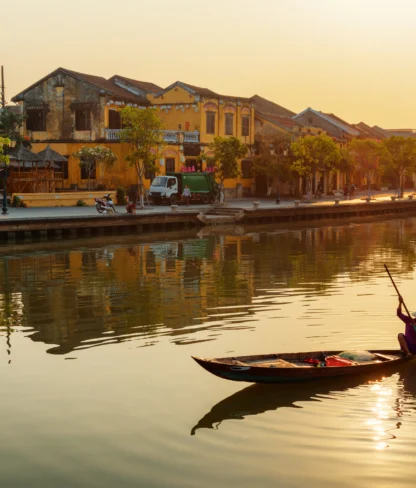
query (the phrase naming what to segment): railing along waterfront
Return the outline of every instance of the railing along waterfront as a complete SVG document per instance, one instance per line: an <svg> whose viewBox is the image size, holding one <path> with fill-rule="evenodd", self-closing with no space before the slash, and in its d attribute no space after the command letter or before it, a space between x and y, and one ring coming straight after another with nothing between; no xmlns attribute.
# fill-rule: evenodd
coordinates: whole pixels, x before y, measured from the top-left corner
<svg viewBox="0 0 416 488"><path fill-rule="evenodd" d="M192 132L186 131L173 131L163 130L162 132L164 141L168 143L180 144L183 143L199 143L199 131ZM119 140L122 129L105 129L106 140Z"/></svg>

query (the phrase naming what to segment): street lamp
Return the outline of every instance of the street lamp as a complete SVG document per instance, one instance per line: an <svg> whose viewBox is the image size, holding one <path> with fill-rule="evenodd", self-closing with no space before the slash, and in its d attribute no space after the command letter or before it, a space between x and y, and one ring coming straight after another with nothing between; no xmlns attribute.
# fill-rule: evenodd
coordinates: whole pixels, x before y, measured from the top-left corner
<svg viewBox="0 0 416 488"><path fill-rule="evenodd" d="M284 141L277 143L277 147L273 144L270 145L270 155L272 156L276 156L277 158L277 187L276 204L280 204L280 180L279 176L280 158L283 155L285 158L288 154L288 142Z"/></svg>
<svg viewBox="0 0 416 488"><path fill-rule="evenodd" d="M3 189L3 194L2 211L2 215L6 215L8 214L7 199L7 177L8 175L6 163L4 168Z"/></svg>

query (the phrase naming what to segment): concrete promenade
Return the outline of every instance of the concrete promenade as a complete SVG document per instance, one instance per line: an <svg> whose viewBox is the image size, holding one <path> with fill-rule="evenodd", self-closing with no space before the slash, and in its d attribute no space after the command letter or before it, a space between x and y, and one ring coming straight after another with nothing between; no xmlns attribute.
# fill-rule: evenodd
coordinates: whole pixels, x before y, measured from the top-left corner
<svg viewBox="0 0 416 488"><path fill-rule="evenodd" d="M0 223L8 219L25 219L29 220L43 218L87 217L92 216L98 216L95 206L81 207L43 207L15 208L8 206L8 215L0 215ZM279 204L275 204L275 198L257 198L256 197L241 199L230 199L225 203L229 207L248 209L253 209L253 201L260 201L259 208L268 209L290 208L294 206L294 199L282 199ZM171 210L170 205L154 205L141 210L137 209L137 215L149 215L170 212ZM307 207L334 204L334 196L324 196L319 199L312 198L310 203L305 200L301 200L300 207L304 206ZM190 212L207 211L210 205L192 204L188 207L180 204L177 210L181 213ZM362 191L357 193L353 200L345 200L341 199L339 205L348 205L366 202L362 199L365 193ZM391 191L389 192L373 192L372 196L378 201L391 201L390 197L396 193ZM125 206L116 206L117 213L126 214ZM410 192L405 193L405 200ZM101 215L104 219L107 215Z"/></svg>

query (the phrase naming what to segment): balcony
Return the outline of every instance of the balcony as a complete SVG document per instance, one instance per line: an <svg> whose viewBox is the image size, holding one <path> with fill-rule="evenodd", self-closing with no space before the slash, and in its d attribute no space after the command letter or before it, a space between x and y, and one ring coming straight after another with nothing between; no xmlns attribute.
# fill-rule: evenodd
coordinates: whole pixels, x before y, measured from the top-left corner
<svg viewBox="0 0 416 488"><path fill-rule="evenodd" d="M199 143L199 132L197 131L192 132L186 131L172 131L164 130L160 132L162 132L164 141L168 144L198 143ZM122 129L105 129L106 140L116 141L119 140Z"/></svg>

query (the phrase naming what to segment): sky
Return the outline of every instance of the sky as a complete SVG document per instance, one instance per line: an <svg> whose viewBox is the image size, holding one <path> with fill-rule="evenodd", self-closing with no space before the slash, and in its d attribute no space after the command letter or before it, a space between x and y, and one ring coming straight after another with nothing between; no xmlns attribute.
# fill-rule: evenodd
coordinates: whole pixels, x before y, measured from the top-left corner
<svg viewBox="0 0 416 488"><path fill-rule="evenodd" d="M338 116L350 123L362 122L387 128L416 128L416 2L412 0L275 0L71 0L67 2L52 0L5 0L2 9L4 19L0 31L0 64L4 66L6 101L57 68L61 67L107 78L115 74L153 83L165 87L178 80L210 89L221 94L247 97L257 94L297 113L308 107Z"/></svg>

